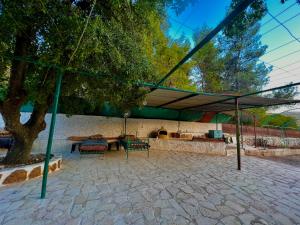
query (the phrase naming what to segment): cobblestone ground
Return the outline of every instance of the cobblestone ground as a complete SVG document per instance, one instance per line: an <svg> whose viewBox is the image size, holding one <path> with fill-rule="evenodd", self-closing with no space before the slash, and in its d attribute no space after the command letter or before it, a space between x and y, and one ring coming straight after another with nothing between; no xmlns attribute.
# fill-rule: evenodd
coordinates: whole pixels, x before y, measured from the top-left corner
<svg viewBox="0 0 300 225"><path fill-rule="evenodd" d="M101 224L105 225L116 224L199 224L203 225L218 224L226 224L230 225L241 224L280 224L284 225L295 224L300 224L300 168L289 165L253 157L242 157L242 171L236 171L236 157L213 157L196 154L151 151L149 160L143 152L130 153L128 163L125 159L125 153L121 152L108 152L104 158L97 156L85 156L81 157L77 154L65 156L62 170L49 176L47 199L39 200L41 182L41 178L29 182L0 189L0 225L53 224Z"/></svg>

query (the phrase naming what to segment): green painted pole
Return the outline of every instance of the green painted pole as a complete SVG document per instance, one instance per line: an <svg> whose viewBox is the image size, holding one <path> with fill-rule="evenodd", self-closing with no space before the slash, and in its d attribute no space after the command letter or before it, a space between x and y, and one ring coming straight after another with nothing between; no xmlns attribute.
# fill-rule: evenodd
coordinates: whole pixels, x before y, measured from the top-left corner
<svg viewBox="0 0 300 225"><path fill-rule="evenodd" d="M236 106L235 110L236 126L236 134L237 150L237 161L238 165L237 169L240 170L241 170L241 163L240 148L241 148L240 143L240 124L239 111L239 107L238 98L236 98L235 101L235 106Z"/></svg>
<svg viewBox="0 0 300 225"><path fill-rule="evenodd" d="M46 195L47 178L48 174L48 170L51 153L52 144L53 140L54 129L55 127L56 117L58 105L59 98L61 90L61 86L63 74L63 70L60 68L58 68L57 71L56 86L55 90L53 106L51 120L50 128L49 133L47 146L46 155L44 166L43 175L42 185L41 194L41 198L44 199Z"/></svg>
<svg viewBox="0 0 300 225"><path fill-rule="evenodd" d="M254 135L255 149L257 146L257 139L256 126L256 116L255 115L253 116L254 120Z"/></svg>

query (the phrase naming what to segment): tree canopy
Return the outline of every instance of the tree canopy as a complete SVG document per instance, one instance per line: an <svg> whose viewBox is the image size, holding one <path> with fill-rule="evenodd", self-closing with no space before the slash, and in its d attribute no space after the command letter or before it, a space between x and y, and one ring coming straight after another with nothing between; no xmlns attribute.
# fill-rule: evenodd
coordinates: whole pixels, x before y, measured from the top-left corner
<svg viewBox="0 0 300 225"><path fill-rule="evenodd" d="M4 119L6 127L14 136L15 142L12 150L8 152L5 161L9 163L17 163L24 162L28 159L32 144L39 132L45 128L44 117L52 103L57 66L63 68L64 72L62 87L62 98L67 97L74 98L78 97L87 100L93 108L107 101L125 110L139 104L142 100L140 91L137 86L137 82L156 81L159 77L160 71L145 51L147 35L152 29L154 20L158 21L165 16L166 6L170 6L179 12L186 6L187 0L141 0L133 1L103 0L99 1L81 0L54 1L18 0L0 0L0 75L0 111ZM33 106L33 111L29 120L24 125L20 121L20 109L26 102L31 102ZM16 60L16 57L24 57L34 61L45 62L56 66L42 66L24 61ZM78 76L77 70L93 72L88 76ZM157 37L153 37L148 47L154 49ZM183 54L181 49L174 47L178 54ZM72 109L82 106L82 104L73 104Z"/></svg>

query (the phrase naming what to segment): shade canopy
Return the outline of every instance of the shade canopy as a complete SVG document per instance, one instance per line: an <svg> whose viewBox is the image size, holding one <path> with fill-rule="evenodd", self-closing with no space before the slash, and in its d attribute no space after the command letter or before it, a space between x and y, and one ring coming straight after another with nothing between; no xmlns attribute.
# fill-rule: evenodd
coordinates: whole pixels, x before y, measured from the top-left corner
<svg viewBox="0 0 300 225"><path fill-rule="evenodd" d="M195 92L182 90L173 88L163 87L161 86L153 88L153 85L149 84L144 84L142 87L148 90L146 97L147 106L179 110L188 110L202 112L222 112L231 111L235 109L235 99L238 98L239 100L239 109L245 109L263 107L282 105L288 105L293 104L300 103L300 100L294 100L278 98L270 98L258 96L247 96L236 94L218 94Z"/></svg>

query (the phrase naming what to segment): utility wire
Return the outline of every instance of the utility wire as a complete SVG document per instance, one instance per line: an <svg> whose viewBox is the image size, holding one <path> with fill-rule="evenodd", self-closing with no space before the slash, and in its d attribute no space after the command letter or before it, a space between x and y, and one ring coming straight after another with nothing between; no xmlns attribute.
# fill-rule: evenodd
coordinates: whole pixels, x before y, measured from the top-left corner
<svg viewBox="0 0 300 225"><path fill-rule="evenodd" d="M297 17L300 15L300 13L297 14L289 18L283 22L280 22L276 17L280 16L291 8L295 6L297 3L295 2L285 9L280 12L274 16L270 13L268 11L268 13L272 18L267 21L260 26L263 27L269 23L273 20L275 20L280 24L276 26L267 31L260 36L263 36L276 29L281 26L285 27L285 28L290 34L294 39L294 40L288 42L281 45L270 50L263 55L265 55L284 47L296 41L300 42L299 41L299 38L295 37L288 29L284 24ZM270 63L280 59L296 53L300 51L299 49L299 51L295 51L287 54L283 56L269 62L262 60L258 60L265 63L275 68L277 69L275 70L281 70L285 72L284 74L287 73L291 74L291 71L284 69L284 68L297 63L298 61L295 62L290 64L283 67L280 67L272 64ZM183 23L178 21L173 18L169 18L171 19L175 22L193 31L197 31L197 30L188 26ZM248 61L252 60L251 58L250 60L246 60ZM287 76L290 77L292 76Z"/></svg>
<svg viewBox="0 0 300 225"><path fill-rule="evenodd" d="M172 17L169 17L170 19L179 24L191 30L192 31L196 32L199 31L195 28L193 28L187 25L182 22L181 22L176 19ZM279 17L278 16L284 13L289 9L296 5L297 4L296 2L294 3L282 11L275 15L275 17ZM261 28L263 27L273 20L272 18L271 18L260 26ZM288 22L287 20L286 22Z"/></svg>
<svg viewBox="0 0 300 225"><path fill-rule="evenodd" d="M259 59L259 61L260 61L267 64L280 70L284 71L288 73L290 73L290 71L286 70L281 67L274 65L269 62Z"/></svg>
<svg viewBox="0 0 300 225"><path fill-rule="evenodd" d="M280 24L278 25L277 25L267 31L260 35L263 36L267 34L281 26ZM281 23L284 24L299 16L300 14L300 13L298 13L293 16L289 18L283 22Z"/></svg>
<svg viewBox="0 0 300 225"><path fill-rule="evenodd" d="M300 75L298 74L293 73L293 74L287 76L283 76L275 79L272 81L281 80L291 77L298 76ZM270 78L270 73L269 76ZM299 78L300 78L300 77L299 76Z"/></svg>
<svg viewBox="0 0 300 225"><path fill-rule="evenodd" d="M177 35L182 28L184 25L185 27L185 23L189 20L191 15L192 15L193 9L193 7L190 12L186 18L185 18L184 22L180 23L180 25L176 32L175 33L174 38L171 42L170 45L175 44L173 43L177 40L175 39Z"/></svg>
<svg viewBox="0 0 300 225"><path fill-rule="evenodd" d="M295 42L297 40L292 40L288 42L283 44L268 51L263 55L265 55L277 50L282 48L283 47L284 47L290 44Z"/></svg>
<svg viewBox="0 0 300 225"><path fill-rule="evenodd" d="M91 16L93 10L96 4L96 0L94 0L94 2L92 6L88 16L83 30L81 34L76 47L67 64L68 65L69 65L76 53L78 49L83 37L85 32Z"/></svg>
<svg viewBox="0 0 300 225"><path fill-rule="evenodd" d="M291 70L288 71L291 72L296 71L300 69L300 67L297 67ZM286 73L281 73L277 74L273 74L273 76L277 76L285 74ZM274 71L275 70L271 71L274 72ZM277 71L276 69L275 71ZM281 68L282 68L282 67L281 66Z"/></svg>
<svg viewBox="0 0 300 225"><path fill-rule="evenodd" d="M195 28L193 28L187 25L182 22L178 21L179 20L172 18L174 17L170 17L168 18L174 21L174 22L183 26L191 30L192 31L196 32L198 30Z"/></svg>
<svg viewBox="0 0 300 225"><path fill-rule="evenodd" d="M281 68L283 68L290 67L288 66L294 65L300 62L300 60L296 60L298 61L295 61L292 63L286 65Z"/></svg>
<svg viewBox="0 0 300 225"><path fill-rule="evenodd" d="M286 28L286 30L290 35L290 36L300 43L300 40L291 32L289 28L286 27L288 26L286 26L274 16L269 12L268 13L278 24L279 22L279 25L283 27L285 30Z"/></svg>
<svg viewBox="0 0 300 225"><path fill-rule="evenodd" d="M271 63L279 60L283 58L287 58L286 57L294 54L300 52L300 49L299 49L295 51L294 51L282 56L268 62L270 62Z"/></svg>
<svg viewBox="0 0 300 225"><path fill-rule="evenodd" d="M287 76L280 78L271 80L273 81L271 82L274 82L282 80L286 80L287 78L296 77L294 76L299 76L299 74L292 74L294 75Z"/></svg>
<svg viewBox="0 0 300 225"><path fill-rule="evenodd" d="M297 2L295 2L288 7L282 11L275 15L275 17L278 17L279 16L291 8L297 4ZM262 27L269 23L274 19L272 18L270 19L261 25L261 27Z"/></svg>

